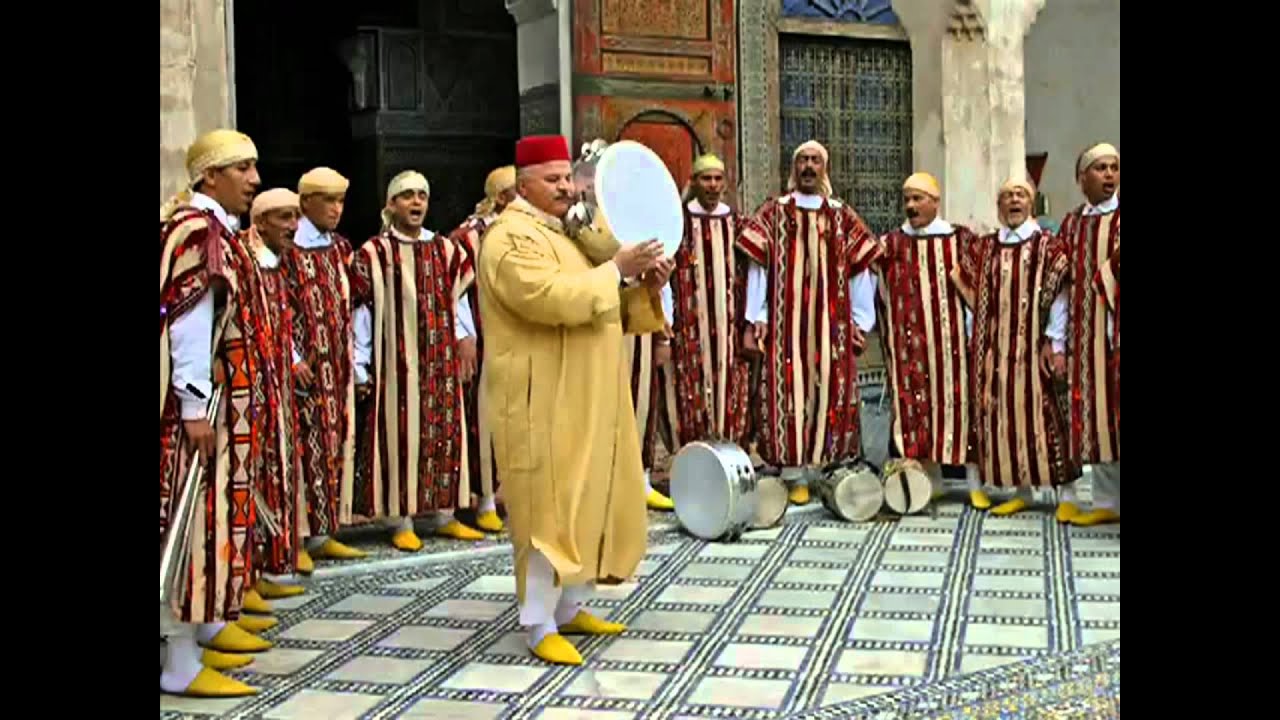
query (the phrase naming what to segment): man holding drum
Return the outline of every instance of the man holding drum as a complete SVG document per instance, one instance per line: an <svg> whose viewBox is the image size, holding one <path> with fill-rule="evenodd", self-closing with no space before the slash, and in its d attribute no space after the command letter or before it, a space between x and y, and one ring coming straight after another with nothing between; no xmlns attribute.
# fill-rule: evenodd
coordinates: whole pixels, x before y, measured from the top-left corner
<svg viewBox="0 0 1280 720"><path fill-rule="evenodd" d="M672 264L660 258L663 246L655 241L620 248L612 259L597 265L566 232L562 221L575 199L568 144L561 136L534 136L516 144L517 196L485 235L478 266L479 297L486 335L485 394L493 400L485 408L508 514L521 623L529 632L528 643L534 655L550 663L581 664L583 658L562 634L617 634L626 629L583 610L587 587L599 580L617 580L631 576L645 553L647 517L643 505L642 466L627 377L622 357L623 333L661 332L664 324L650 300L651 288L665 284ZM644 285L623 288L623 279L645 275Z"/></svg>

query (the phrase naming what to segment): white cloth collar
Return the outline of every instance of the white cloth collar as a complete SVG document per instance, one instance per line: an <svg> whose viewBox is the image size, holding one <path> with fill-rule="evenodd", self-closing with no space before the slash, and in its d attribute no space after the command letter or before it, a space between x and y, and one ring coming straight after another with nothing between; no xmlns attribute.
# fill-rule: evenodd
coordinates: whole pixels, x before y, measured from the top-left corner
<svg viewBox="0 0 1280 720"><path fill-rule="evenodd" d="M1111 213L1118 209L1119 203L1118 191L1111 196L1111 197L1095 206L1086 203L1082 214L1086 216L1103 215Z"/></svg>
<svg viewBox="0 0 1280 720"><path fill-rule="evenodd" d="M238 223L233 224L230 217L225 209L215 200L211 197L199 192L195 192L192 196L189 204L193 207L199 210L211 211L223 226L234 233L238 227Z"/></svg>
<svg viewBox="0 0 1280 720"><path fill-rule="evenodd" d="M705 209L696 199L688 201L686 208L694 215L713 216L721 216L728 215L731 211L728 205L723 202L718 203L717 207L709 213Z"/></svg>
<svg viewBox="0 0 1280 720"><path fill-rule="evenodd" d="M941 218L935 217L935 219L928 225L918 230L911 226L910 221L905 221L901 228L904 233L911 236L949 235L954 232L954 227L948 222Z"/></svg>
<svg viewBox="0 0 1280 720"><path fill-rule="evenodd" d="M808 210L815 210L820 209L824 200L833 208L838 208L842 206L842 202L838 199L814 194L807 194L797 191L793 191L788 195L784 196L781 200L784 204L793 200L797 207Z"/></svg>
<svg viewBox="0 0 1280 720"><path fill-rule="evenodd" d="M267 269L276 269L279 265L279 257L263 242L259 242L255 244L254 250L255 258L260 267Z"/></svg>
<svg viewBox="0 0 1280 720"><path fill-rule="evenodd" d="M332 233L321 233L311 221L304 216L300 219L297 232L295 233L294 244L299 247L306 249L315 249L329 247L333 242Z"/></svg>
<svg viewBox="0 0 1280 720"><path fill-rule="evenodd" d="M1028 240L1037 232L1041 231L1041 225L1033 218L1027 220L1017 228L1012 230L1006 227L1001 227L999 231L999 241L1003 244L1014 244Z"/></svg>
<svg viewBox="0 0 1280 720"><path fill-rule="evenodd" d="M387 229L392 237L403 242L428 242L435 238L435 233L429 230L424 227L420 229L418 237L414 238L400 232L393 225Z"/></svg>

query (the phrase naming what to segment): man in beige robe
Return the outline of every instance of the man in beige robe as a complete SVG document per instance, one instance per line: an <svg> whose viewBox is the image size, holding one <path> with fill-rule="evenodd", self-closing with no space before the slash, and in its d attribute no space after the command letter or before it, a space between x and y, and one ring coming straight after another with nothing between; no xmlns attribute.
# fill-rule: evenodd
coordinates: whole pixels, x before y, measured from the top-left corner
<svg viewBox="0 0 1280 720"><path fill-rule="evenodd" d="M485 407L511 533L521 625L529 629L529 646L536 656L551 663L581 665L581 655L561 634L618 634L626 627L597 618L581 608L589 586L596 581L631 577L645 552L646 530L641 459L626 370L621 355L623 333L661 332L664 320L651 301L652 289L666 283L671 267L656 241L623 247L607 262L596 265L565 231L562 220L574 199L569 150L562 136L524 137L516 146L518 195L485 235L478 266L479 296L486 334ZM624 280L642 278L641 286L623 288Z"/></svg>

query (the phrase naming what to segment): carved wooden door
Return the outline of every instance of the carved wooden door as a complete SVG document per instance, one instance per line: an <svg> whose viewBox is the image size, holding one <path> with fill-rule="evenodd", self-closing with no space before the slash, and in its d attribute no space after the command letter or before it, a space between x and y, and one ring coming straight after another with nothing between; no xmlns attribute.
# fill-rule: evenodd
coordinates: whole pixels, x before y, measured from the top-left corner
<svg viewBox="0 0 1280 720"><path fill-rule="evenodd" d="M663 158L679 188L687 184L695 156L712 151L726 163L729 197L736 196L737 185L735 69L735 25L734 0L575 0L574 5L574 147L598 137L610 142L628 138L647 145Z"/></svg>

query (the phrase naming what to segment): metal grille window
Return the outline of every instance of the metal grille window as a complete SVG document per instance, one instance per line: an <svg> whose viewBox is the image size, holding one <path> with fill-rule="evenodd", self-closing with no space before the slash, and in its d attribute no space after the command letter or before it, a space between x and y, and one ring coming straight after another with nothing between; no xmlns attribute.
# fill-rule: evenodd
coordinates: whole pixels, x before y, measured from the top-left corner
<svg viewBox="0 0 1280 720"><path fill-rule="evenodd" d="M791 155L795 147L812 138L824 144L830 152L830 177L835 194L851 204L877 234L886 232L902 222L900 183L912 172L911 58L909 44L903 42L789 35L780 35L781 155L782 182L784 188L792 166Z"/></svg>

